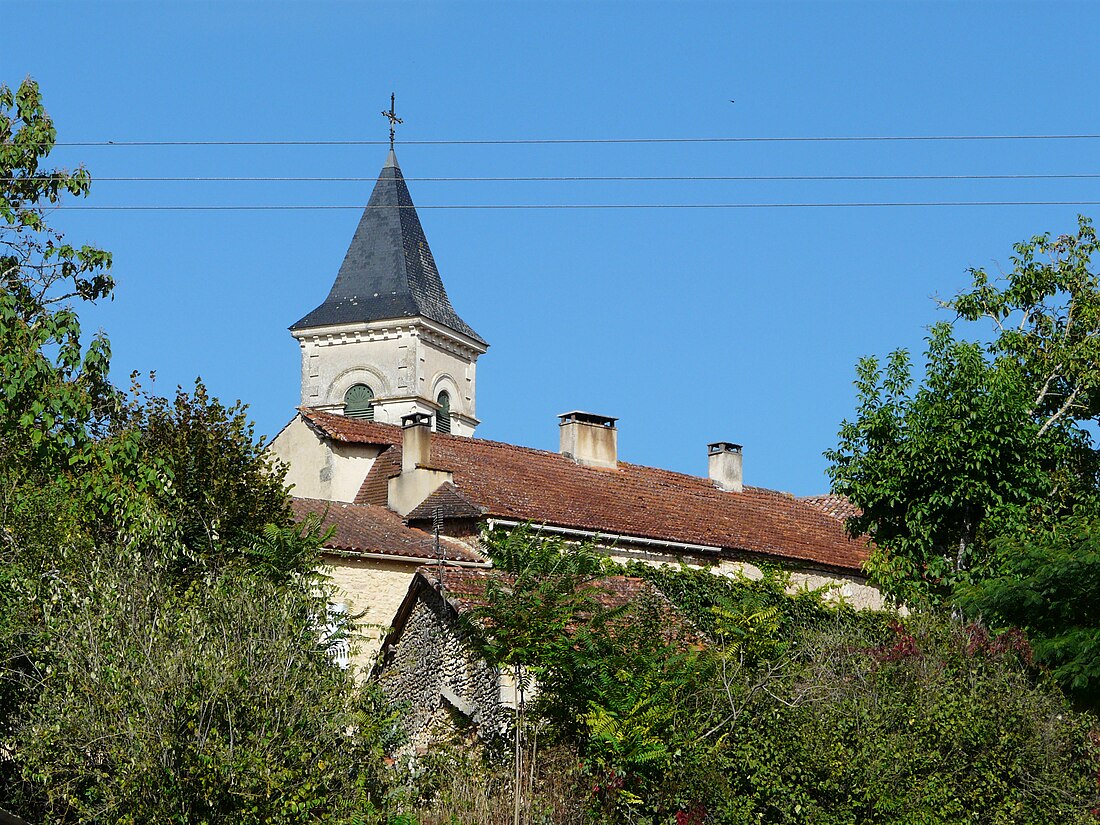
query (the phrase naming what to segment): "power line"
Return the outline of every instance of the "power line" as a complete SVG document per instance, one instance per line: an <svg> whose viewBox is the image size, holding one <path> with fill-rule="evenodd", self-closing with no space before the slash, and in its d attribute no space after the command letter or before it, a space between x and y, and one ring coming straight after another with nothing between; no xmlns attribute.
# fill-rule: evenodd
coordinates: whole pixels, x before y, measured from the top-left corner
<svg viewBox="0 0 1100 825"><path fill-rule="evenodd" d="M658 203L638 204L435 204L401 207L392 206L332 205L317 204L303 205L81 205L48 207L52 209L92 211L273 211L390 209L397 208L424 209L483 210L601 210L624 209L646 210L667 209L717 209L822 208L932 207L1054 206L1098 206L1100 201L1069 200L1065 201L936 201L894 202L799 202L765 203L663 204Z"/></svg>
<svg viewBox="0 0 1100 825"><path fill-rule="evenodd" d="M636 138L497 139L434 139L401 141L402 145L544 145L732 143L841 142L929 141L1090 140L1100 138L1100 134L1030 134L1026 135L916 135L729 137ZM389 145L387 140L170 140L161 141L147 140L107 141L77 141L57 142L55 146L76 147L166 147L193 146L367 146Z"/></svg>
<svg viewBox="0 0 1100 825"><path fill-rule="evenodd" d="M1100 179L1100 173L1071 173L1037 174L1024 173L1018 174L866 175L791 175L657 176L459 176L404 177L405 181L424 182L763 182L922 181L985 180L1061 180ZM105 177L93 176L92 182L373 182L381 179L375 176L163 176ZM0 182L51 180L51 176L30 176L26 177L0 177Z"/></svg>

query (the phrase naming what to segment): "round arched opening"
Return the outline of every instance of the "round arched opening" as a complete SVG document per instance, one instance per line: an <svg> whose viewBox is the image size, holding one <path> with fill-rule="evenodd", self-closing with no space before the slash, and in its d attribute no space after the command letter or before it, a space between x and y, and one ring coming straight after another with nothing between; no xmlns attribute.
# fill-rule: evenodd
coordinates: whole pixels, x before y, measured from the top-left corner
<svg viewBox="0 0 1100 825"><path fill-rule="evenodd" d="M372 405L374 394L370 387L364 384L356 384L347 391L344 398L344 416L351 418L371 421L374 417L374 409Z"/></svg>

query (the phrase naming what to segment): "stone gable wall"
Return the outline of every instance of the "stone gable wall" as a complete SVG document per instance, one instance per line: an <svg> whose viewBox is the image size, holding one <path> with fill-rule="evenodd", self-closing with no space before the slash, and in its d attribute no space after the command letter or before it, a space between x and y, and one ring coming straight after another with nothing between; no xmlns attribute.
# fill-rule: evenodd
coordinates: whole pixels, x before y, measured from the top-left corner
<svg viewBox="0 0 1100 825"><path fill-rule="evenodd" d="M433 590L423 589L412 610L401 635L380 678L380 685L387 698L402 710L401 725L407 736L406 748L418 751L426 749L438 727L452 709L471 721L482 738L489 739L507 733L512 713L501 703L501 681L498 671L474 653L466 634L459 626L453 610Z"/></svg>

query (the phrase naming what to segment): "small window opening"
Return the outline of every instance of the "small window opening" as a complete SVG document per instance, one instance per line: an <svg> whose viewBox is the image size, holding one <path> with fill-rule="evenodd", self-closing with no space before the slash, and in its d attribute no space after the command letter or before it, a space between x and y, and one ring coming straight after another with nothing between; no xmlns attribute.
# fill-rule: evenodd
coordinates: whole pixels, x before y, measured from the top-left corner
<svg viewBox="0 0 1100 825"><path fill-rule="evenodd" d="M351 387L344 396L344 416L351 418L370 421L374 419L374 409L371 403L375 397L371 388L363 384L358 384Z"/></svg>
<svg viewBox="0 0 1100 825"><path fill-rule="evenodd" d="M436 431L442 433L451 433L450 395L445 391L441 391L436 399L439 406L436 417Z"/></svg>

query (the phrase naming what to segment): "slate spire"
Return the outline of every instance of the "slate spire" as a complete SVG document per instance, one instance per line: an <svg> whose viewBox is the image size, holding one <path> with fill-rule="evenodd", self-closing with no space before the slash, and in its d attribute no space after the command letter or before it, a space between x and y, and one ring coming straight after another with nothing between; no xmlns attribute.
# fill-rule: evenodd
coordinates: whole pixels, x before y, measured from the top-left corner
<svg viewBox="0 0 1100 825"><path fill-rule="evenodd" d="M449 300L395 155L391 148L329 295L323 303L292 326L291 331L323 326L423 316L483 344L484 340L457 315Z"/></svg>

